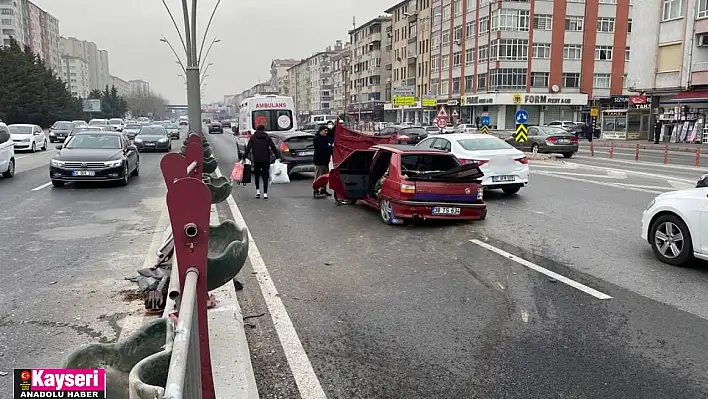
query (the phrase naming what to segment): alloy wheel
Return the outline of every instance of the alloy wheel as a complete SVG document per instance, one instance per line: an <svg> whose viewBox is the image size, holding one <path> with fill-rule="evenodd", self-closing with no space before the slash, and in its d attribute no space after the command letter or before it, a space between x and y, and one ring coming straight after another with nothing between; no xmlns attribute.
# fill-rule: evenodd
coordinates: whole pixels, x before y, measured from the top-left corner
<svg viewBox="0 0 708 399"><path fill-rule="evenodd" d="M391 204L388 200L384 199L380 200L380 213L383 221L387 224L391 224L393 219L393 212Z"/></svg>
<svg viewBox="0 0 708 399"><path fill-rule="evenodd" d="M676 224L670 221L665 221L659 225L655 232L654 239L655 246L661 255L669 259L673 259L679 256L683 250L684 246L684 240L682 231Z"/></svg>

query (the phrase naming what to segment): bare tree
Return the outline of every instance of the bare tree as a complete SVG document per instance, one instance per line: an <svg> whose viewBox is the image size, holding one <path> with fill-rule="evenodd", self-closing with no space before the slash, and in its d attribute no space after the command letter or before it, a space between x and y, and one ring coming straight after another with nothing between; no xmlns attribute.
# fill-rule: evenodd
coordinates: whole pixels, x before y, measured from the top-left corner
<svg viewBox="0 0 708 399"><path fill-rule="evenodd" d="M155 118L164 118L167 114L165 107L169 104L169 102L156 93L150 93L146 94L140 93L135 93L124 97L128 105L128 109L131 113L133 117L147 116L151 115Z"/></svg>

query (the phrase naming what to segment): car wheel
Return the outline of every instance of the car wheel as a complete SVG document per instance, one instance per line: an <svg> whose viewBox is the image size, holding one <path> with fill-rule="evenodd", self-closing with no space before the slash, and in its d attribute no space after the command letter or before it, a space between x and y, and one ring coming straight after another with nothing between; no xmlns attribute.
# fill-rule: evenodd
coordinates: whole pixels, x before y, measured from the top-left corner
<svg viewBox="0 0 708 399"><path fill-rule="evenodd" d="M122 186L124 186L128 185L129 181L130 173L129 171L127 162L126 161L124 168L124 173L123 171L124 177L120 180L119 184Z"/></svg>
<svg viewBox="0 0 708 399"><path fill-rule="evenodd" d="M650 243L656 257L661 261L670 265L679 266L684 264L688 261L693 258L692 239L688 228L681 218L672 214L667 214L661 216L655 220L650 229Z"/></svg>
<svg viewBox="0 0 708 399"><path fill-rule="evenodd" d="M41 148L42 151L46 151L48 148L48 144L46 138L43 143L43 146Z"/></svg>
<svg viewBox="0 0 708 399"><path fill-rule="evenodd" d="M510 186L506 187L502 187L502 191L507 195L513 195L519 192L521 188L520 186Z"/></svg>
<svg viewBox="0 0 708 399"><path fill-rule="evenodd" d="M564 158L570 158L575 154L573 153L564 153L562 154Z"/></svg>
<svg viewBox="0 0 708 399"><path fill-rule="evenodd" d="M380 214L383 222L388 225L399 225L405 222L403 220L396 217L395 216L391 202L385 199L380 199Z"/></svg>
<svg viewBox="0 0 708 399"><path fill-rule="evenodd" d="M539 148L538 144L533 144L531 150L533 154L537 154L539 150Z"/></svg>
<svg viewBox="0 0 708 399"><path fill-rule="evenodd" d="M31 147L31 152L34 153L36 152L36 143L34 142L32 142Z"/></svg>
<svg viewBox="0 0 708 399"><path fill-rule="evenodd" d="M138 160L136 164L136 166L134 170L132 171L131 176L138 176L140 171L140 161Z"/></svg>
<svg viewBox="0 0 708 399"><path fill-rule="evenodd" d="M65 182L62 181L52 180L52 185L55 187L59 187L57 188L64 187L65 183Z"/></svg>
<svg viewBox="0 0 708 399"><path fill-rule="evenodd" d="M10 159L9 161L8 168L5 172L2 173L3 177L7 178L11 178L14 176L15 172L15 163L14 159Z"/></svg>

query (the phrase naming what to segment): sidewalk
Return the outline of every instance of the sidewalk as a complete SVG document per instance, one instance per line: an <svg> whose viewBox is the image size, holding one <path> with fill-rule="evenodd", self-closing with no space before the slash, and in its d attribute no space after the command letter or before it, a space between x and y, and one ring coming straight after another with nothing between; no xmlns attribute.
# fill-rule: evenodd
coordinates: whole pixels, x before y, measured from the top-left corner
<svg viewBox="0 0 708 399"><path fill-rule="evenodd" d="M704 154L708 154L708 145L681 143L668 143L656 144L645 141L618 141L610 140L596 139L592 141L595 148L605 148L610 147L614 142L614 148L618 148L635 149L638 144L640 149L663 150L668 146L668 151L679 152L688 152L695 153L696 149L700 149L700 153ZM579 144L582 147L589 147L590 143L585 140L581 140Z"/></svg>

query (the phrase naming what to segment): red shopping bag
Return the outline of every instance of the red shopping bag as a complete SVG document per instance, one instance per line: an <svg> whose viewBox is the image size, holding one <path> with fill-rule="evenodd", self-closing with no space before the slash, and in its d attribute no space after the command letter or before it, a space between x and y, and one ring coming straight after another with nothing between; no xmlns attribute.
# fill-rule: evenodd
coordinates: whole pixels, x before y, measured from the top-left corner
<svg viewBox="0 0 708 399"><path fill-rule="evenodd" d="M235 182L241 182L243 178L244 170L244 164L238 161L235 165L231 174L231 180Z"/></svg>

